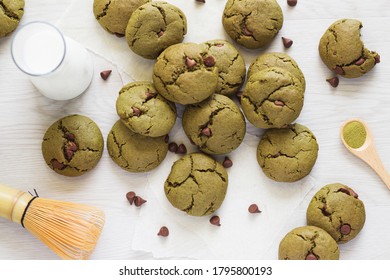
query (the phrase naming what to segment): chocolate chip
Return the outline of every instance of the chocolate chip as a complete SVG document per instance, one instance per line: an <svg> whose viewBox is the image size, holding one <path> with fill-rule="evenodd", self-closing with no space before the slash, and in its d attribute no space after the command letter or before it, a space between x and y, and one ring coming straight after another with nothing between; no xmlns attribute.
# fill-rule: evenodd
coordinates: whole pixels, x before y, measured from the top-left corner
<svg viewBox="0 0 390 280"><path fill-rule="evenodd" d="M290 39L285 37L282 37L283 44L285 48L290 48L292 46L293 42L294 41Z"/></svg>
<svg viewBox="0 0 390 280"><path fill-rule="evenodd" d="M334 69L335 72L340 75L344 75L345 73L342 67L340 66L336 66Z"/></svg>
<svg viewBox="0 0 390 280"><path fill-rule="evenodd" d="M203 0L195 0L196 2L205 3L207 1Z"/></svg>
<svg viewBox="0 0 390 280"><path fill-rule="evenodd" d="M210 218L209 222L213 225L217 226L221 226L220 221L220 220L219 216L214 216Z"/></svg>
<svg viewBox="0 0 390 280"><path fill-rule="evenodd" d="M52 159L51 162L53 168L56 169L62 170L63 169L66 167L65 164L64 164L60 162L56 159Z"/></svg>
<svg viewBox="0 0 390 280"><path fill-rule="evenodd" d="M212 136L212 132L210 128L206 127L207 128L203 128L201 131L202 134L208 137Z"/></svg>
<svg viewBox="0 0 390 280"><path fill-rule="evenodd" d="M286 104L284 102L279 100L275 100L274 103L276 106L283 106Z"/></svg>
<svg viewBox="0 0 390 280"><path fill-rule="evenodd" d="M333 87L336 88L338 86L339 82L339 78L337 77L333 77L325 80Z"/></svg>
<svg viewBox="0 0 390 280"><path fill-rule="evenodd" d="M232 167L233 163L231 159L227 157L226 156L222 164L225 168L229 168Z"/></svg>
<svg viewBox="0 0 390 280"><path fill-rule="evenodd" d="M365 62L365 58L362 57L358 59L355 63L355 65L359 66L363 64Z"/></svg>
<svg viewBox="0 0 390 280"><path fill-rule="evenodd" d="M75 135L69 132L66 132L65 134L65 138L70 141L74 141L75 139Z"/></svg>
<svg viewBox="0 0 390 280"><path fill-rule="evenodd" d="M142 112L139 108L135 107L132 107L133 115L134 116L139 117L142 113Z"/></svg>
<svg viewBox="0 0 390 280"><path fill-rule="evenodd" d="M205 66L208 67L213 67L215 65L215 61L214 57L210 56L206 57L203 61Z"/></svg>
<svg viewBox="0 0 390 280"><path fill-rule="evenodd" d="M380 63L380 55L379 54L375 56L375 62L376 64Z"/></svg>
<svg viewBox="0 0 390 280"><path fill-rule="evenodd" d="M180 144L177 149L176 152L176 154L186 154L187 150L185 145L184 144Z"/></svg>
<svg viewBox="0 0 390 280"><path fill-rule="evenodd" d="M72 157L73 159L74 152L70 150L66 149L64 152L64 155L67 160L67 161L71 161Z"/></svg>
<svg viewBox="0 0 390 280"><path fill-rule="evenodd" d="M287 4L292 7L297 5L297 0L287 0Z"/></svg>
<svg viewBox="0 0 390 280"><path fill-rule="evenodd" d="M243 94L243 91L237 91L239 92L235 92L237 93L235 94L239 101L241 101L241 98Z"/></svg>
<svg viewBox="0 0 390 280"><path fill-rule="evenodd" d="M185 63L188 68L193 68L196 64L197 66L197 62L195 60L188 57L186 57Z"/></svg>
<svg viewBox="0 0 390 280"><path fill-rule="evenodd" d="M244 35L248 36L252 36L253 34L253 32L248 29L246 25L243 25L242 27L242 31Z"/></svg>
<svg viewBox="0 0 390 280"><path fill-rule="evenodd" d="M110 75L112 72L112 70L105 70L101 72L100 71L100 75L103 80L107 80L107 79Z"/></svg>
<svg viewBox="0 0 390 280"><path fill-rule="evenodd" d="M149 91L147 91L146 93L145 91L146 99L147 100L149 100L155 97L156 95L157 94Z"/></svg>
<svg viewBox="0 0 390 280"><path fill-rule="evenodd" d="M354 197L354 198L358 198L358 194L351 189L350 190L350 195Z"/></svg>
<svg viewBox="0 0 390 280"><path fill-rule="evenodd" d="M163 36L164 32L165 31L161 30L157 33L158 37L159 37Z"/></svg>
<svg viewBox="0 0 390 280"><path fill-rule="evenodd" d="M78 147L76 143L72 141L68 141L70 142L67 142L64 148L64 154L65 158L69 161L73 158L74 152L78 150Z"/></svg>
<svg viewBox="0 0 390 280"><path fill-rule="evenodd" d="M68 149L74 152L78 150L78 147L76 143L72 141L69 141L67 144L67 149Z"/></svg>
<svg viewBox="0 0 390 280"><path fill-rule="evenodd" d="M256 213L261 213L261 212L258 207L257 204L251 204L248 208L248 212L253 214Z"/></svg>
<svg viewBox="0 0 390 280"><path fill-rule="evenodd" d="M164 140L165 143L168 143L169 141L169 135L167 135L169 134L165 135Z"/></svg>
<svg viewBox="0 0 390 280"><path fill-rule="evenodd" d="M318 260L318 257L314 254L310 252L309 252L305 258L305 260Z"/></svg>
<svg viewBox="0 0 390 280"><path fill-rule="evenodd" d="M127 193L126 196L127 200L129 201L130 205L132 205L134 201L136 196L135 192L131 191Z"/></svg>
<svg viewBox="0 0 390 280"><path fill-rule="evenodd" d="M169 230L166 226L162 226L159 231L157 235L159 236L166 237L169 235Z"/></svg>
<svg viewBox="0 0 390 280"><path fill-rule="evenodd" d="M169 142L168 149L171 153L172 152L176 153L178 149L178 145L176 143L172 142L170 144Z"/></svg>
<svg viewBox="0 0 390 280"><path fill-rule="evenodd" d="M358 194L351 189L340 188L338 191L338 192L342 192L346 194L355 197L353 198L358 198Z"/></svg>
<svg viewBox="0 0 390 280"><path fill-rule="evenodd" d="M351 231L351 226L348 224L343 224L342 226L341 224L340 231L343 235L348 235Z"/></svg>
<svg viewBox="0 0 390 280"><path fill-rule="evenodd" d="M139 196L135 196L134 199L134 203L136 207L140 207L142 205L147 202L147 201L143 199L143 198Z"/></svg>
<svg viewBox="0 0 390 280"><path fill-rule="evenodd" d="M328 217L329 216L332 214L327 211L327 206L325 203L321 209L321 211L323 215Z"/></svg>
<svg viewBox="0 0 390 280"><path fill-rule="evenodd" d="M337 191L339 192L346 193L344 194L350 195L350 191L349 190L344 188L341 188Z"/></svg>

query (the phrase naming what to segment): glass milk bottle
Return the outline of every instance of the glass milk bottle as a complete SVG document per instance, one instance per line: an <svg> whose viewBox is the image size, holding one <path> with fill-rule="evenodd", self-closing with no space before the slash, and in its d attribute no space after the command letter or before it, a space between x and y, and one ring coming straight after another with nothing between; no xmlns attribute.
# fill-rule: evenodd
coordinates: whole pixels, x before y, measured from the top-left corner
<svg viewBox="0 0 390 280"><path fill-rule="evenodd" d="M59 29L49 23L43 22L31 22L19 28L12 40L11 47L12 58L19 69L30 76L30 80L43 95L54 100L66 100L74 98L78 96L86 90L91 82L93 74L93 62L90 53L81 45L77 42L63 35Z"/></svg>

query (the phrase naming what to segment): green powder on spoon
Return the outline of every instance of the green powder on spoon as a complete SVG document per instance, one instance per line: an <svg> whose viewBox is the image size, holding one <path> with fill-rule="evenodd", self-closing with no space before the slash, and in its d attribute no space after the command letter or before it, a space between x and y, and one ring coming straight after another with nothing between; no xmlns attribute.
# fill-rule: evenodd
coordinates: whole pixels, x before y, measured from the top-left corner
<svg viewBox="0 0 390 280"><path fill-rule="evenodd" d="M361 147L365 142L366 141L367 133L365 128L363 124L357 121L352 121L345 125L343 131L343 138L349 147L356 149Z"/></svg>

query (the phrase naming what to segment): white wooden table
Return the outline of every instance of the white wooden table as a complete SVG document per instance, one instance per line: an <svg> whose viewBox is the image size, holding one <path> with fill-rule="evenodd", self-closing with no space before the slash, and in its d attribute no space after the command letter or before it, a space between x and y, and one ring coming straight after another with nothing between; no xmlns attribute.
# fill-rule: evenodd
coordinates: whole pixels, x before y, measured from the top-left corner
<svg viewBox="0 0 390 280"><path fill-rule="evenodd" d="M268 51L285 51L281 42L281 36L292 38L295 44L287 51L298 63L305 75L307 83L304 108L297 122L307 125L316 135L320 147L318 160L310 175L314 180L316 185L307 196L302 196L302 202L294 211L293 218L286 225L286 229L303 225L306 208L312 194L325 184L339 182L351 186L366 205L367 219L365 226L359 236L347 244L340 245L341 259L390 259L390 222L390 192L372 170L343 147L339 135L340 125L347 119L357 117L366 121L374 134L378 150L385 165L390 169L390 78L390 27L390 3L386 0L367 1L361 0L299 0L296 8L289 8L284 0L278 0L284 12L285 20L283 28L271 46L264 50L249 51L241 49L248 65L258 54ZM10 54L11 37L0 39L0 171L1 183L25 190L37 189L42 197L94 204L105 210L107 218L106 226L92 259L149 259L154 257L151 252L133 250L131 241L135 223L138 222L140 209L130 208L124 196L127 191L145 183L144 175L124 172L112 162L106 149L97 167L89 173L77 178L66 178L55 173L46 166L41 154L41 143L43 135L49 125L62 116L75 113L87 115L99 124L105 140L112 125L116 120L115 103L118 90L130 80L101 55L94 55L95 74L91 85L87 92L75 100L61 102L49 100L36 91L26 76L19 71L13 63ZM357 79L340 79L340 84L335 90L324 81L332 75L321 62L317 49L318 41L327 27L334 21L341 18L356 18L363 21L362 38L367 48L377 51L381 56L381 63L365 76ZM53 253L18 225L1 219L0 224L0 259L58 259ZM55 24L66 12L73 0L27 0L22 24L35 20L44 20ZM189 22L189 35L185 38L201 42L208 39L208 19L213 21L223 12L206 9L209 2L223 0L207 0L202 8L205 16L200 19L192 17L189 0L172 1L185 11ZM114 69L108 81L102 81L98 73L105 69ZM242 173L242 184L252 183L245 181L246 175ZM62 20L74 20L70 17Z"/></svg>

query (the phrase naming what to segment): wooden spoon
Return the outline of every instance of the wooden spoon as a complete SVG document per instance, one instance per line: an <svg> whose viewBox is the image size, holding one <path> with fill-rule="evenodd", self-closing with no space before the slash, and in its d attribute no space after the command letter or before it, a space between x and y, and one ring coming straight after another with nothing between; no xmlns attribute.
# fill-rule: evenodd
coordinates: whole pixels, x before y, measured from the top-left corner
<svg viewBox="0 0 390 280"><path fill-rule="evenodd" d="M366 163L376 172L390 190L390 174L386 171L380 158L376 150L371 132L366 124L362 120L358 119L350 119L343 123L341 127L341 138L343 143L348 150L353 154L362 160ZM352 122L357 122L361 123L364 127L366 132L366 138L364 144L358 148L353 148L348 145L344 138L343 134L345 126Z"/></svg>

